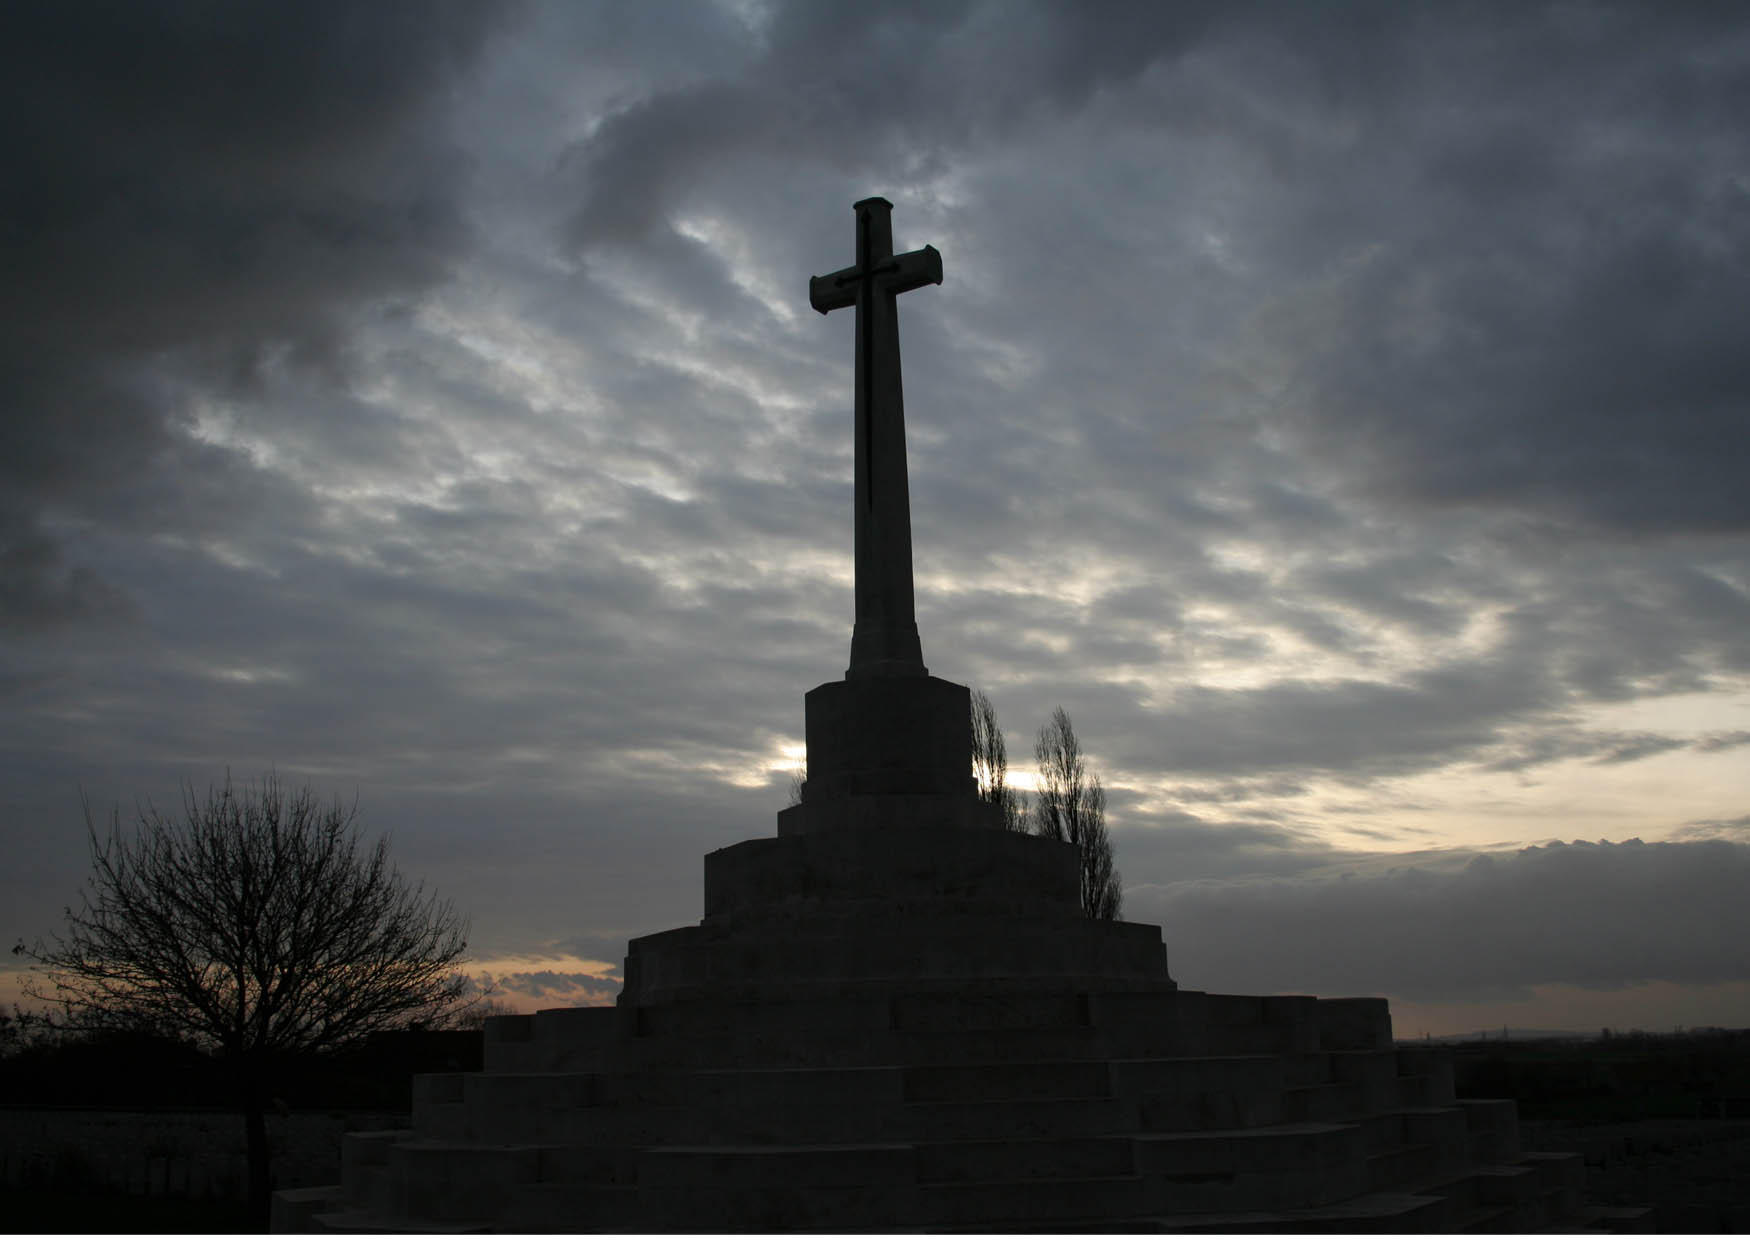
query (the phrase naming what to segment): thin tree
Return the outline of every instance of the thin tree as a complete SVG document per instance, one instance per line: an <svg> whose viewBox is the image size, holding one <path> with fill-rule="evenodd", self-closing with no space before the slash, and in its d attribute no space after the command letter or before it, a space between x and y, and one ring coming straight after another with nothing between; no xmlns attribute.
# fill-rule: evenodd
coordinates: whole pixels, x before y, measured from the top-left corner
<svg viewBox="0 0 1750 1240"><path fill-rule="evenodd" d="M455 967L464 956L466 928L449 903L407 883L389 861L387 838L365 842L353 807L321 806L308 788L289 794L274 776L236 790L228 776L201 801L188 784L180 818L145 806L132 833L123 833L118 810L102 837L85 809L93 865L80 910L66 909L66 933L14 950L37 962L27 994L59 1006L70 1029L144 1029L184 1038L219 1058L229 1069L245 1124L251 1209L265 1224L272 1187L265 1117L279 1065L290 1055L329 1051L384 1030L440 1020L466 1002L467 983Z"/></svg>
<svg viewBox="0 0 1750 1240"><path fill-rule="evenodd" d="M1091 918L1117 920L1121 913L1122 890L1119 872L1114 868L1112 848L1104 822L1105 795L1099 777L1090 773L1068 714L1060 707L1054 710L1050 723L1041 729L1034 749L1039 773L1033 817L1035 833L1077 845L1080 854L1081 900L1084 913Z"/></svg>
<svg viewBox="0 0 1750 1240"><path fill-rule="evenodd" d="M971 710L973 769L979 797L986 802L997 806L1001 812L1004 828L1013 831L1027 830L1028 810L1026 796L1008 784L1006 741L990 699L982 690L972 689L971 694Z"/></svg>

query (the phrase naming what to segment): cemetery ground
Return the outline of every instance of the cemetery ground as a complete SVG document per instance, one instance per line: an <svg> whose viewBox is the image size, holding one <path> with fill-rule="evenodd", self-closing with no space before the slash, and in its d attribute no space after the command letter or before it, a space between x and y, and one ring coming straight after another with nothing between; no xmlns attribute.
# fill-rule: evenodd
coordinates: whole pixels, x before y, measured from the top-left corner
<svg viewBox="0 0 1750 1240"><path fill-rule="evenodd" d="M0 1218L7 1233L232 1233L252 1230L246 1198L243 1120L230 1103L229 1084L214 1061L169 1039L117 1035L104 1038L53 1038L0 1053ZM342 1132L404 1124L411 1105L411 1083L414 1073L479 1069L480 1034L471 1031L409 1030L374 1037L351 1051L284 1065L280 1104L267 1120L280 1187L324 1183L337 1177Z"/></svg>
<svg viewBox="0 0 1750 1240"><path fill-rule="evenodd" d="M1461 1095L1517 1098L1526 1149L1576 1152L1585 1157L1587 1204L1604 1207L1655 1206L1657 1230L1668 1233L1750 1233L1750 1030L1697 1030L1659 1035L1632 1033L1581 1038L1466 1042L1456 1046L1455 1077Z"/></svg>
<svg viewBox="0 0 1750 1240"><path fill-rule="evenodd" d="M1669 1232L1750 1232L1750 1031L1701 1030L1675 1034L1468 1042L1456 1044L1455 1070L1461 1094L1517 1098L1527 1149L1579 1151L1586 1160L1587 1202L1597 1207L1655 1205L1658 1230ZM13 1171L4 1187L6 1231L55 1233L212 1234L248 1230L242 1198L224 1195L221 1175L208 1175L204 1193L189 1193L189 1180L120 1173L74 1143L36 1151L26 1171L14 1150L5 1151ZM0 1080L7 1084L6 1111L94 1112L108 1104L117 1129L145 1155L178 1101L164 1086L204 1096L185 1058L168 1055L143 1077L161 1083L146 1108L118 1070L94 1072L89 1053L64 1052L63 1069L80 1081L69 1096L54 1085L57 1072L32 1071L29 1088L16 1055L0 1062ZM304 1097L321 1105L326 1123L378 1123L376 1117L400 1111L412 1071L451 1069L472 1034L427 1034L415 1039L379 1043L373 1057L306 1078ZM332 1175L293 1156L284 1168L295 1179ZM311 1135L311 1156L337 1155L338 1142ZM221 1132L241 1124L228 1112L207 1113ZM77 1108L53 1104L57 1093L83 1104Z"/></svg>

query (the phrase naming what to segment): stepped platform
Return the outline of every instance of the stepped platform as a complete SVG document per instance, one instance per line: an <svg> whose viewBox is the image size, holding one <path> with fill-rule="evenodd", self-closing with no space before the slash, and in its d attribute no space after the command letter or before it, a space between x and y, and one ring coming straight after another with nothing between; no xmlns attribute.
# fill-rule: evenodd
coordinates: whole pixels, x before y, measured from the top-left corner
<svg viewBox="0 0 1750 1240"><path fill-rule="evenodd" d="M1396 1048L1384 999L1229 995L1179 989L1169 975L1159 928L1079 916L1073 848L1003 831L969 810L960 825L873 822L869 812L836 820L827 840L803 830L708 856L706 916L698 925L632 940L618 1004L493 1018L485 1025L485 1071L417 1076L411 1129L347 1135L340 1186L278 1195L278 1231L740 1232L959 1231L1294 1232L1529 1231L1582 1226L1579 1156L1523 1155L1512 1101L1456 1099L1446 1051ZM934 845L946 863L916 863Z"/></svg>
<svg viewBox="0 0 1750 1240"><path fill-rule="evenodd" d="M1580 1218L1580 1159L1520 1154L1512 1103L1455 1099L1444 1053L1393 1048L1384 1002L1172 991L998 990L820 997L777 1005L572 1009L491 1020L485 1072L417 1077L412 1129L347 1135L340 1187L279 1198L279 1231L474 1230L549 1231L1535 1231Z"/></svg>

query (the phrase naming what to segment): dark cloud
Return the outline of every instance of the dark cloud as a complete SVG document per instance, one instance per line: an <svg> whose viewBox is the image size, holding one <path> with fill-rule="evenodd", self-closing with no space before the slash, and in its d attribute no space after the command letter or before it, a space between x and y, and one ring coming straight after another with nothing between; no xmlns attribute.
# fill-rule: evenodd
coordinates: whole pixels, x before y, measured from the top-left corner
<svg viewBox="0 0 1750 1240"><path fill-rule="evenodd" d="M477 52L495 14L491 5L211 4L190 2L142 6L87 3L28 5L11 10L0 70L7 119L0 156L14 171L0 200L8 278L0 299L10 329L0 351L7 407L0 436L0 467L15 546L50 538L49 514L86 515L112 488L160 472L184 488L198 469L204 485L246 492L256 484L244 459L188 463L182 442L195 400L203 394L250 394L266 368L290 365L333 371L355 315L440 280L466 236L454 189L466 164L433 123L447 90ZM7 594L19 607L53 589L53 567L39 560L11 566L34 581Z"/></svg>
<svg viewBox="0 0 1750 1240"><path fill-rule="evenodd" d="M716 55L729 66L725 74L631 99L568 152L566 162L582 179L585 201L572 219L570 237L582 248L607 242L660 243L682 205L697 201L702 184L748 162L814 157L847 178L877 167L906 180L945 169L969 143L1007 139L1039 116L1081 106L1096 89L1134 77L1160 57L1176 54L1194 41L1218 6L1132 3L1107 5L1098 21L1084 21L1060 6L1041 4L907 3L839 10L798 1L771 6L758 31L736 39L728 30Z"/></svg>
<svg viewBox="0 0 1750 1240"><path fill-rule="evenodd" d="M1621 844L1557 843L1504 854L1450 855L1425 864L1375 862L1356 871L1260 880L1192 882L1127 890L1126 915L1164 923L1181 984L1242 992L1383 993L1419 1001L1523 997L1531 987L1554 984L1611 989L1655 981L1702 986L1750 979L1750 963L1740 947L1750 933L1750 917L1740 896L1750 875L1750 845L1724 841L1646 844L1636 840Z"/></svg>
<svg viewBox="0 0 1750 1240"><path fill-rule="evenodd" d="M4 192L11 271L0 531L6 820L31 825L13 851L20 934L54 914L84 865L77 789L124 803L233 766L356 791L402 862L471 909L483 959L620 958L625 940L699 915L698 854L773 829L807 687L842 674L850 624L851 322L807 309L806 277L851 261L851 200L890 196L900 245L937 244L948 275L903 308L919 618L932 670L989 689L1024 767L1035 728L1064 705L1104 778L1136 917L1162 885L1217 878L1241 893L1285 883L1285 911L1234 923L1226 960L1327 923L1327 874L1350 868L1390 919L1388 865L1427 871L1429 900L1476 906L1445 853L1390 861L1337 848L1338 837L1392 850L1511 838L1493 813L1562 814L1534 791L1578 772L1626 829L1741 842L1727 766L1750 652L1750 582L1728 416L1741 405L1743 37L1721 9L1611 6L1021 4L521 4L507 20L489 6L47 8L21 16L5 52L14 179ZM1168 942L1196 974L1201 932L1170 920ZM1232 990L1270 979L1214 968L1196 982ZM1271 985L1327 988L1351 977L1316 971Z"/></svg>
<svg viewBox="0 0 1750 1240"><path fill-rule="evenodd" d="M1736 171L1750 152L1739 115L1750 98L1750 51L1728 12L1695 7L1676 15L1636 5L1600 5L1581 18L1559 6L1451 10L1437 18L1441 36L1418 43L1416 77L1402 81L1391 106L1358 118L1350 178L1312 191L1354 210L1323 287L1305 294L1297 344L1308 349L1294 399L1280 408L1317 451L1354 469L1356 483L1391 504L1512 508L1590 527L1655 534L1742 531L1750 518L1736 445L1750 394L1750 364L1736 307L1749 294L1750 236ZM1423 25L1431 9L1397 19Z"/></svg>

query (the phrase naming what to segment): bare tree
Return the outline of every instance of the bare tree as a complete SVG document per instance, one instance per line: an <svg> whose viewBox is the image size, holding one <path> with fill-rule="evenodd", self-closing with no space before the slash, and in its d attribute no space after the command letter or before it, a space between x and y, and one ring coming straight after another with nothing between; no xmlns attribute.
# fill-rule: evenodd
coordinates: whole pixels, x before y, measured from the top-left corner
<svg viewBox="0 0 1750 1240"><path fill-rule="evenodd" d="M971 696L973 770L980 799L1000 807L1005 829L1024 832L1027 828L1027 803L1025 795L1007 784L1007 754L1004 733L997 722L992 702L982 690L972 689Z"/></svg>
<svg viewBox="0 0 1750 1240"><path fill-rule="evenodd" d="M322 807L308 788L289 794L271 774L259 786L234 789L229 776L201 802L189 784L180 819L145 806L131 835L122 832L118 811L101 838L85 806L93 865L80 910L66 909L66 934L14 949L36 962L29 995L58 1005L71 1029L134 1028L180 1036L216 1055L230 1068L246 1129L251 1207L265 1224L271 1184L265 1116L279 1062L289 1055L331 1050L382 1030L441 1020L465 1001L466 981L455 969L466 949L465 926L448 903L409 885L389 862L386 837L366 845L353 807Z"/></svg>
<svg viewBox="0 0 1750 1240"><path fill-rule="evenodd" d="M1041 729L1035 748L1039 776L1034 814L1035 833L1075 844L1080 851L1082 909L1091 918L1117 920L1121 914L1122 888L1104 821L1105 796L1100 779L1087 771L1085 759L1067 713L1060 706L1054 710L1050 723Z"/></svg>

